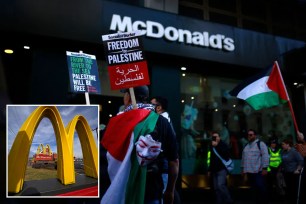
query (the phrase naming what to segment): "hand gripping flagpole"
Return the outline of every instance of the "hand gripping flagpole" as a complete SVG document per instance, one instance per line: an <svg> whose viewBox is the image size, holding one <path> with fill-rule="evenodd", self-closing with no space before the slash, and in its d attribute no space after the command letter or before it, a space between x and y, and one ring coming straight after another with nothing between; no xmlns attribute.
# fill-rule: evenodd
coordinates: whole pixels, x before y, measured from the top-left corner
<svg viewBox="0 0 306 204"><path fill-rule="evenodd" d="M285 90L286 96L290 110L294 124L295 128L297 132L297 136L299 133L299 131L295 117L295 115L293 109L292 104L290 99L285 85L284 82L279 66L277 61L275 61L275 63L277 67L279 74L280 72L280 77L284 88Z"/></svg>
<svg viewBox="0 0 306 204"><path fill-rule="evenodd" d="M130 86L129 91L131 97L133 108L134 110L138 108L137 107L135 96L134 89L135 88L131 87Z"/></svg>

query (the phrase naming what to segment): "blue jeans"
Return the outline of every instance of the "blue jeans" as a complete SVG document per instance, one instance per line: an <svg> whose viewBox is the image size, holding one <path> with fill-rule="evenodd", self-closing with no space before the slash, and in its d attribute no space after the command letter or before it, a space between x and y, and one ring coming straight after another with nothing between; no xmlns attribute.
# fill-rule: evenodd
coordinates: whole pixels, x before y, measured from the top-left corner
<svg viewBox="0 0 306 204"><path fill-rule="evenodd" d="M164 188L163 189L163 194L165 191L167 186L168 180L168 174L164 173L163 172L162 176Z"/></svg>
<svg viewBox="0 0 306 204"><path fill-rule="evenodd" d="M261 171L257 173L248 173L247 176L254 194L255 199L254 199L256 202L257 203L263 204L268 203L268 197L267 184L265 176L263 176Z"/></svg>
<svg viewBox="0 0 306 204"><path fill-rule="evenodd" d="M227 171L224 169L217 172L213 173L213 183L215 191L216 197L216 203L219 204L224 204L233 203L230 193L227 186Z"/></svg>
<svg viewBox="0 0 306 204"><path fill-rule="evenodd" d="M163 189L163 193L164 193L167 187L168 179L168 174L167 173L163 173L162 176L164 188ZM163 204L163 199L162 202Z"/></svg>
<svg viewBox="0 0 306 204"><path fill-rule="evenodd" d="M160 204L162 203L158 200L154 200L150 201L144 203L146 204Z"/></svg>

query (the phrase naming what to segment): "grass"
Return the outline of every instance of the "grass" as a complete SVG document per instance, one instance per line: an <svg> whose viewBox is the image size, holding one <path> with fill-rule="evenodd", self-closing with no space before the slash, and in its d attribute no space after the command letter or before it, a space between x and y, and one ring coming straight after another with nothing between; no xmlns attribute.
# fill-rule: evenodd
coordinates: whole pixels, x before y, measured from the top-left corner
<svg viewBox="0 0 306 204"><path fill-rule="evenodd" d="M57 170L55 169L42 169L44 168L38 169L32 168L31 166L27 166L27 169L25 175L25 181L36 180L40 180L52 178L57 178Z"/></svg>

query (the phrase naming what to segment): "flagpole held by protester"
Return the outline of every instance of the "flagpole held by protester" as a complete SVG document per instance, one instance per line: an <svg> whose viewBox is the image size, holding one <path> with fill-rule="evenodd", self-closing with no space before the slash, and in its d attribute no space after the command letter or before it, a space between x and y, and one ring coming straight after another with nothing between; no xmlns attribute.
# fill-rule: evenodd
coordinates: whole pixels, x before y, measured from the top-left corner
<svg viewBox="0 0 306 204"><path fill-rule="evenodd" d="M283 77L282 77L280 69L277 61L275 61L275 64L279 73L280 77L286 93L286 98L287 96L288 103L292 117L296 131L297 135L299 134L299 131L295 117L295 115L293 109L292 104L287 91L284 83Z"/></svg>
<svg viewBox="0 0 306 204"><path fill-rule="evenodd" d="M134 110L137 109L136 98L135 100L135 95L133 87L130 87L129 90L130 94L133 107Z"/></svg>
<svg viewBox="0 0 306 204"><path fill-rule="evenodd" d="M241 83L236 86L233 90L229 92L231 95L246 101L248 104L256 110L259 110L265 108L269 108L284 103L288 102L289 107L292 117L297 134L299 133L299 130L296 121L290 98L286 89L282 75L277 61L275 61L273 65L266 69L265 69L260 73L245 80Z"/></svg>

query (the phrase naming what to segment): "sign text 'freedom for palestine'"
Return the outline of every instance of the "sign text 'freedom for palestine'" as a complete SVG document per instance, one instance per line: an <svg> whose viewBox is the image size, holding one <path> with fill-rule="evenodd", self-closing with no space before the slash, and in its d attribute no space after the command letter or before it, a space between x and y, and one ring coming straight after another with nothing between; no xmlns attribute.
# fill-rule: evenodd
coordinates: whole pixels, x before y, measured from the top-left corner
<svg viewBox="0 0 306 204"><path fill-rule="evenodd" d="M142 43L140 34L139 30L134 32L119 33L104 35L102 37L104 48L106 54L106 58L108 65L108 69L110 78L111 88L112 90L127 88L144 85L148 85L150 83L148 75L147 65L142 48Z"/></svg>

